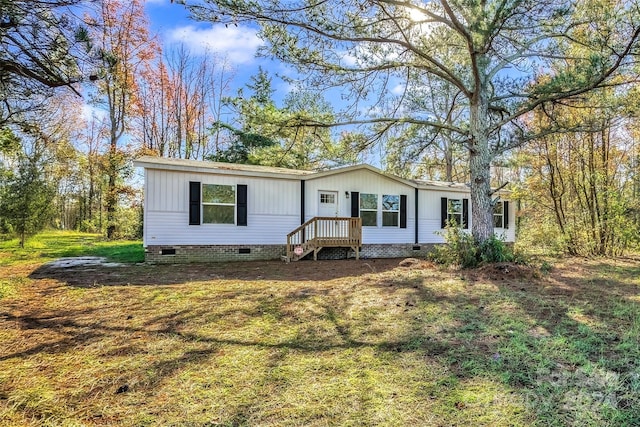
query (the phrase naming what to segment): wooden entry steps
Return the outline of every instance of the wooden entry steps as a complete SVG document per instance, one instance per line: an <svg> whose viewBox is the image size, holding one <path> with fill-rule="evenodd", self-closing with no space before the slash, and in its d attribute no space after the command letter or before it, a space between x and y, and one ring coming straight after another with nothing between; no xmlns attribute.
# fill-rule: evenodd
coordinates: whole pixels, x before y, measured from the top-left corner
<svg viewBox="0 0 640 427"><path fill-rule="evenodd" d="M282 257L284 262L297 261L312 253L315 261L319 251L326 247L340 247L351 248L354 252L357 260L359 257L359 252L362 241L362 223L361 218L343 217L314 217L303 224L287 235L286 255Z"/></svg>

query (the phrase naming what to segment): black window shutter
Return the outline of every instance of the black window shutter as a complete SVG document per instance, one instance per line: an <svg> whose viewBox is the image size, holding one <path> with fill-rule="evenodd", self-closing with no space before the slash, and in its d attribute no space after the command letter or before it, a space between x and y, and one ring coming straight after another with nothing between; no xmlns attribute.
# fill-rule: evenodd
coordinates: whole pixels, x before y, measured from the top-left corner
<svg viewBox="0 0 640 427"><path fill-rule="evenodd" d="M306 193L305 186L305 180L301 180L300 207L300 214L301 218L300 220L300 224L304 224L305 220L305 202L306 196L305 191Z"/></svg>
<svg viewBox="0 0 640 427"><path fill-rule="evenodd" d="M419 192L418 188L414 188L414 221L415 225L414 234L414 243L417 245L419 241Z"/></svg>
<svg viewBox="0 0 640 427"><path fill-rule="evenodd" d="M351 198L351 217L359 217L359 192L351 192L350 196Z"/></svg>
<svg viewBox="0 0 640 427"><path fill-rule="evenodd" d="M441 227L442 229L446 228L447 224L448 214L448 199L442 196L441 201Z"/></svg>
<svg viewBox="0 0 640 427"><path fill-rule="evenodd" d="M469 228L468 223L469 223L468 218L468 199L463 199L463 220L462 218L463 223L463 227L464 229L468 229Z"/></svg>
<svg viewBox="0 0 640 427"><path fill-rule="evenodd" d="M242 185L238 184L237 187L237 226L247 226L247 185Z"/></svg>
<svg viewBox="0 0 640 427"><path fill-rule="evenodd" d="M190 181L189 184L189 225L200 225L201 223L200 215L201 209L200 210L201 200L201 187L200 182L196 182Z"/></svg>
<svg viewBox="0 0 640 427"><path fill-rule="evenodd" d="M503 204L503 227L506 229L510 228L509 227L509 203L508 201L504 201Z"/></svg>
<svg viewBox="0 0 640 427"><path fill-rule="evenodd" d="M407 196L405 195L400 195L400 228L407 228L407 210L406 206L407 202Z"/></svg>

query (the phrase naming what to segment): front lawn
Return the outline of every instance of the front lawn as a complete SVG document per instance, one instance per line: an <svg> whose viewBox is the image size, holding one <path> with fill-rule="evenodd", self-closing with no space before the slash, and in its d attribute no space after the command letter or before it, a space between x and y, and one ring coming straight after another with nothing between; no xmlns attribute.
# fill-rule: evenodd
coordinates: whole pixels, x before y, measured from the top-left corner
<svg viewBox="0 0 640 427"><path fill-rule="evenodd" d="M50 231L28 238L23 249L19 247L19 238L3 239L0 234L0 266L5 266L11 264L24 263L43 262L62 257L89 256L105 257L114 262L134 263L144 261L144 250L141 241L106 240L101 235L68 231Z"/></svg>
<svg viewBox="0 0 640 427"><path fill-rule="evenodd" d="M48 269L37 263L0 263L0 277L14 277L16 285L0 302L0 419L8 425L29 425L320 426L335 425L384 426L640 425L640 259L558 261L547 276L532 268L508 265L461 272L443 272L424 262L390 260L273 262L168 266L91 267L60 271Z"/></svg>

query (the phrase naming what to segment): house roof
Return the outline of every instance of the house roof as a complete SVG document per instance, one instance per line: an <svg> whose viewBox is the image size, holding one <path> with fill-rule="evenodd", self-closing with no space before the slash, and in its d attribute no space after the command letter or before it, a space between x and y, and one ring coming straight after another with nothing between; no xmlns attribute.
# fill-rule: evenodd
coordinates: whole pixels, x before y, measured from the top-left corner
<svg viewBox="0 0 640 427"><path fill-rule="evenodd" d="M152 169L174 170L178 171L194 172L265 177L280 179L303 179L310 180L360 170L367 170L414 188L423 189L443 190L459 192L470 192L469 184L424 180L409 180L387 173L367 164L361 164L341 167L323 171L310 171L255 165L238 164L181 159L168 158L149 156L143 156L134 161L134 166ZM506 193L506 189L499 192Z"/></svg>
<svg viewBox="0 0 640 427"><path fill-rule="evenodd" d="M412 180L419 188L435 188L442 189L444 188L457 191L469 191L469 184L465 183L447 182L443 181L423 180Z"/></svg>
<svg viewBox="0 0 640 427"><path fill-rule="evenodd" d="M387 173L379 169L367 164L356 164L358 165L347 166L321 171L315 172L307 177L306 179L310 180L314 179L346 173L358 170L367 170L376 174L378 174L406 185L408 186L415 187L415 182L410 180L404 179L400 177Z"/></svg>
<svg viewBox="0 0 640 427"><path fill-rule="evenodd" d="M134 161L135 166L151 169L176 170L178 171L231 174L235 175L266 176L275 178L292 177L298 178L302 176L314 174L314 171L308 171L274 167L217 162L181 159L169 158L150 156L143 156Z"/></svg>

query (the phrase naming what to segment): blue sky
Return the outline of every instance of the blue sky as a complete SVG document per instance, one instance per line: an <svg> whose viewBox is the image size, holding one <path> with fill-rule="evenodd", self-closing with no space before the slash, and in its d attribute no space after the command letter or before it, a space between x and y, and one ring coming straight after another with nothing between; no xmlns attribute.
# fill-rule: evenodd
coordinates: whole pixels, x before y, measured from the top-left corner
<svg viewBox="0 0 640 427"><path fill-rule="evenodd" d="M273 87L276 91L275 100L282 99L290 87L275 75L279 73L290 74L289 70L283 65L264 58L255 57L256 50L264 43L257 37L257 29L243 25L226 27L222 24L195 21L188 18L188 12L183 5L172 3L168 0L146 0L146 10L150 20L152 32L159 36L165 50L176 44L182 43L187 46L192 54L196 55L203 54L208 51L227 63L231 69L234 76L232 87L234 92L227 95L235 95L235 91L246 84L252 75L256 75L260 65L272 76Z"/></svg>
<svg viewBox="0 0 640 427"><path fill-rule="evenodd" d="M257 75L260 66L272 77L273 99L280 108L283 100L292 89L292 85L277 76L281 75L291 78L296 78L296 72L292 67L274 60L256 57L256 51L264 43L257 35L257 28L246 25L235 26L195 21L188 18L189 13L183 5L173 3L169 0L146 0L146 11L150 21L151 31L160 37L165 51L180 43L186 45L194 55L203 54L208 51L226 60L232 71L233 79L228 96L235 96L238 89L243 87L250 81L250 77ZM345 107L341 88L334 88L323 95L331 103L336 112ZM380 153L374 154L366 161L380 167ZM338 134L348 128L337 128L333 130ZM350 59L345 54L345 60Z"/></svg>

